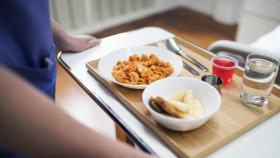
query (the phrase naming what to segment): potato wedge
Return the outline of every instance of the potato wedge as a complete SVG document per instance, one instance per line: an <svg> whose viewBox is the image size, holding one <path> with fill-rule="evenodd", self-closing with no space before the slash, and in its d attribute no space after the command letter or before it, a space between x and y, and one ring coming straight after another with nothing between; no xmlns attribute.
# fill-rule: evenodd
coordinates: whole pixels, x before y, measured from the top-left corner
<svg viewBox="0 0 280 158"><path fill-rule="evenodd" d="M173 95L172 95L170 99L173 100L183 102L183 97L184 99L185 93L188 91L186 90L181 90L179 91Z"/></svg>
<svg viewBox="0 0 280 158"><path fill-rule="evenodd" d="M188 113L189 108L190 106L189 105L182 102L177 101L169 99L166 99L166 102L171 105L179 112L184 113Z"/></svg>
<svg viewBox="0 0 280 158"><path fill-rule="evenodd" d="M194 117L198 117L202 115L204 112L203 108L199 100L195 99L194 98L193 103L195 106Z"/></svg>
<svg viewBox="0 0 280 158"><path fill-rule="evenodd" d="M194 98L193 99L193 94L192 90L186 90L186 91L183 98L182 102L186 104L191 104L191 103Z"/></svg>

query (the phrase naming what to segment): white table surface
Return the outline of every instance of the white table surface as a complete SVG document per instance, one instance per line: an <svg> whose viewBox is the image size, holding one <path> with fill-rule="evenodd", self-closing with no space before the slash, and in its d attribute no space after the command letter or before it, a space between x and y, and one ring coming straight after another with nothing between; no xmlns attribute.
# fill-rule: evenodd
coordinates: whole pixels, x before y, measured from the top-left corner
<svg viewBox="0 0 280 158"><path fill-rule="evenodd" d="M83 52L73 54L64 52L60 55L59 59L63 62L65 67L72 76L77 80L78 80L81 86L92 95L93 95L105 105L105 109L117 119L123 125L139 140L146 146L161 157L171 158L176 156L144 125L135 117L101 84L88 73L85 64L88 61L100 58L114 50L127 47L138 46L149 44L155 42L169 38L174 37L174 34L160 28L154 27L146 27L138 30L127 32L104 38L101 43L100 46L92 48ZM280 158L280 115L279 113L242 135L208 156L211 158L234 158L245 157L264 158L262 157L276 158Z"/></svg>

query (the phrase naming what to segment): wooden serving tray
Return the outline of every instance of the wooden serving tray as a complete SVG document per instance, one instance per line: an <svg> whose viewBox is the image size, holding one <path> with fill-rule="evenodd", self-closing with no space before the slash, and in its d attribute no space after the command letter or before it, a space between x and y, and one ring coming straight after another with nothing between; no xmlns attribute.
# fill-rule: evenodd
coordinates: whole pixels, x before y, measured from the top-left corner
<svg viewBox="0 0 280 158"><path fill-rule="evenodd" d="M138 90L130 89L120 86L102 78L99 74L97 67L98 65L98 60L87 62L86 65L90 73L116 96L123 104L127 108L135 115L157 135L159 136L164 143L168 146L180 157L188 157L192 158L203 157L216 150L224 145L273 115L274 114L280 111L280 105L278 104L280 101L280 90L274 87L268 107L262 110L250 108L240 103L239 98L239 92L242 80L242 69L238 68L235 73L234 78L231 85L222 87L222 104L219 110L206 124L199 128L192 131L184 132L177 132L166 129L157 124L145 108L142 102L141 98L143 90ZM183 52L195 58L206 66L211 69L210 64L210 59L214 56L211 53L191 43L180 38L176 37L177 43L181 45ZM194 77L194 76L184 69L180 75L183 76ZM193 66L196 69L203 75L203 72Z"/></svg>

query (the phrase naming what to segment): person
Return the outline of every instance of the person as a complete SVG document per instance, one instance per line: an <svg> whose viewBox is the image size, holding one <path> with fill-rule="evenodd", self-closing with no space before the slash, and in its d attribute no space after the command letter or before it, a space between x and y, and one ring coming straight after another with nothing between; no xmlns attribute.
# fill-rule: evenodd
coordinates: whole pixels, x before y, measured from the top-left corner
<svg viewBox="0 0 280 158"><path fill-rule="evenodd" d="M59 107L54 104L54 101L44 95L34 88L29 85L18 76L3 65L0 68L0 89L0 143L2 148L9 149L30 157L50 158L60 158L65 157L70 158L81 157L128 158L144 158L155 157L151 155L148 155L125 144L120 142L111 140L84 126L62 111ZM2 154L1 157L5 157Z"/></svg>
<svg viewBox="0 0 280 158"><path fill-rule="evenodd" d="M94 132L87 129L70 118L53 105L55 104L24 83L27 82L35 88L49 97L54 101L55 95L56 69L56 45L60 50L76 52L84 50L99 44L100 40L92 36L82 37L74 37L69 35L50 17L48 0L31 0L27 1L17 0L4 0L0 2L0 38L1 36L0 51L1 79L1 97L0 148L0 157L20 157L22 156L7 150L8 149L32 156L49 157L46 155L58 155L59 150L63 153L68 152L74 155L81 154L87 154L89 148L97 154L101 153L108 156L113 156L112 152L118 152L121 156L126 150L139 155L144 155L134 151L125 146L110 141ZM83 135L89 137L87 142ZM111 150L105 149L112 146ZM26 81L20 81L19 77ZM89 144L91 147L84 147ZM69 156L60 156L64 158ZM78 149L74 150L75 146ZM73 139L72 141L67 139Z"/></svg>
<svg viewBox="0 0 280 158"><path fill-rule="evenodd" d="M54 20L50 18L48 0L39 1L33 0L27 2L19 0L8 1L10 0L5 0L0 2L0 10L1 14L0 25L0 34L3 42L0 45L2 63L3 63L28 81L33 85L54 99L55 94L56 66L55 62L56 60L56 51L55 44L61 51L74 51L72 52L80 51L87 49L98 44L101 41L92 36L82 37L74 37L67 34Z"/></svg>

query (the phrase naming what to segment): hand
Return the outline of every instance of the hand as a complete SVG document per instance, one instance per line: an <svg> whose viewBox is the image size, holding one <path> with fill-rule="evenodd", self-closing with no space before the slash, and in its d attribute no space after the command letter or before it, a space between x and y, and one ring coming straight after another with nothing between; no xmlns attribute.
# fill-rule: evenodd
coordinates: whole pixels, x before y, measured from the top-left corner
<svg viewBox="0 0 280 158"><path fill-rule="evenodd" d="M101 40L94 37L95 36L86 35L82 35L84 36L79 36L73 37L75 36L69 36L62 42L57 43L57 47L62 51L75 52L79 52L90 48L95 46L99 44Z"/></svg>
<svg viewBox="0 0 280 158"><path fill-rule="evenodd" d="M52 18L51 21L51 26L52 28L54 41L58 49L62 50L60 51L77 52L82 51L90 48L99 44L100 43L100 39L98 39L92 36L86 35L76 37L72 36L65 32L57 22Z"/></svg>

